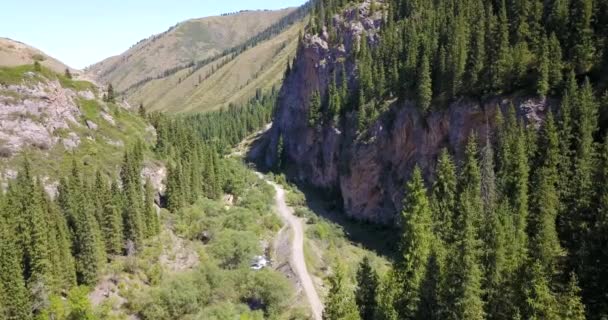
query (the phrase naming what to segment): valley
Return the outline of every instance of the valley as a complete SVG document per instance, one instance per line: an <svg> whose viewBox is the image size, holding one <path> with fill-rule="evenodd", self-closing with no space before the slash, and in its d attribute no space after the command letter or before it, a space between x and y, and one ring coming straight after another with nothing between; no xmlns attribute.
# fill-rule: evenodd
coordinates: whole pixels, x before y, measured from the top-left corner
<svg viewBox="0 0 608 320"><path fill-rule="evenodd" d="M275 9L242 10L198 19L194 13L233 7L227 3L161 6L146 2L130 19L132 30L152 30L146 13L180 17L170 29L138 41L125 51L79 70L28 44L8 38L0 39L0 320L305 320L497 319L603 320L608 318L608 34L608 0L447 0L310 0L287 9L261 0L254 7ZM111 21L117 12L89 19L91 32L101 25L118 37L123 21ZM63 17L55 8L46 8L49 18ZM69 13L78 8L55 4ZM73 50L85 50L74 40ZM111 45L97 33L98 41Z"/></svg>

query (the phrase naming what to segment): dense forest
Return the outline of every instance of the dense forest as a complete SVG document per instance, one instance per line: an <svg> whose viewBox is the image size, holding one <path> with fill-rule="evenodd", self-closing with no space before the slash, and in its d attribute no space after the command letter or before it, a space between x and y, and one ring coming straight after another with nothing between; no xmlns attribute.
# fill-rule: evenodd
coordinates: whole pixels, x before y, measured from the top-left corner
<svg viewBox="0 0 608 320"><path fill-rule="evenodd" d="M16 179L10 182L7 190L2 199L0 267L2 280L0 284L1 302L0 310L4 319L32 319L33 315L42 319L51 319L61 304L61 295L69 291L69 300L77 307L87 300L86 293L74 286L95 284L103 265L115 255L132 255L137 253L144 240L157 234L160 228L157 213L153 205L154 197L150 182L143 183L140 174L143 162L144 144L138 143L125 153L122 167L118 178L106 176L99 171L91 178L86 178L81 164L74 158L71 174L61 179L56 198L52 200L43 188L41 179L31 175L31 164L26 160Z"/></svg>
<svg viewBox="0 0 608 320"><path fill-rule="evenodd" d="M243 177L234 175L234 165L226 165L222 152L251 133L261 128L269 121L274 103L275 94L264 95L260 93L243 107L234 106L216 113L184 117L171 117L160 114L145 114L144 110L139 111L156 127L158 138L153 146L138 141L126 151L119 172L108 174L73 159L71 173L61 178L56 197L50 197L45 190L42 178L33 176L29 160L24 162L15 180L9 182L7 190L0 197L1 214L0 221L0 318L11 320L44 319L85 319L93 319L86 286L95 285L108 262L122 256L137 256L147 242L160 232L162 221L155 204L156 196L150 181L143 180L141 174L146 157L163 160L168 166L166 201L160 201L172 212L176 212L201 198L216 199L225 192L237 194ZM114 96L111 91L104 98L110 104Z"/></svg>
<svg viewBox="0 0 608 320"><path fill-rule="evenodd" d="M414 100L421 113L430 113L459 98L483 99L503 95L552 97L557 101L539 130L518 119L514 107L494 120L499 128L484 138L472 132L462 161L445 150L437 161L433 180L425 181L420 170L416 168L404 190L405 197L399 221L402 235L396 260L390 273L383 277L377 275L366 260L361 263L354 292L340 271L331 277L324 319L603 319L608 317L607 279L608 261L608 225L606 204L608 143L602 132L602 116L608 109L605 72L608 66L608 2L600 0L562 0L546 1L524 0L481 1L473 0L432 1L401 0L381 1L368 1L367 16L380 14L383 25L378 35L364 35L356 50L348 59L356 65L355 81L349 81L345 68L336 68L325 97L314 91L310 98L309 125L339 125L345 112L354 112L358 118L359 130L364 131L392 100ZM330 45L339 45L345 35L334 15L354 6L348 1L316 1L308 31L314 34L327 32Z"/></svg>
<svg viewBox="0 0 608 320"><path fill-rule="evenodd" d="M367 16L381 15L383 24L378 35L364 35L358 49L347 57L356 64L356 85L348 87L344 68L336 68L332 90L322 99L324 112L328 119L348 111L357 111L362 130L383 110L385 100L393 98L415 100L420 109L427 112L461 97L474 97L483 98L503 94L532 94L542 96L560 96L570 72L574 72L581 82L587 75L600 93L606 88L606 71L608 67L608 2L603 0L497 0L493 1L467 0L435 1L391 0L391 1L370 1ZM332 46L342 42L344 28L333 18L351 5L347 0L315 1L308 31L315 35L325 29ZM317 110L314 118L322 118Z"/></svg>

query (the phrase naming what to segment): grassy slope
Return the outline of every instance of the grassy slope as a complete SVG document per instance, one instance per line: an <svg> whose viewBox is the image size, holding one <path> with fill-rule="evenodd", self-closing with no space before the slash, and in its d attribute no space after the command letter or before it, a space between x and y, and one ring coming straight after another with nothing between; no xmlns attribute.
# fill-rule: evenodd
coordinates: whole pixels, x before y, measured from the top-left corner
<svg viewBox="0 0 608 320"><path fill-rule="evenodd" d="M112 82L118 91L122 91L133 84L150 76L155 76L166 70L194 61L202 60L220 53L224 50L240 44L262 31L295 9L285 9L274 11L249 11L231 15L190 20L179 24L175 27L160 35L151 37L137 44L119 56L109 58L91 67L89 73L102 82Z"/></svg>
<svg viewBox="0 0 608 320"><path fill-rule="evenodd" d="M317 291L323 296L326 296L329 286L327 280L338 263L345 268L350 284L354 284L356 280L356 272L360 263L365 256L369 257L376 271L382 276L389 270L389 263L393 258L395 244L397 240L393 230L387 229L350 220L336 208L334 204L312 189L303 191L296 186L287 182L283 175L274 175L274 180L282 185L287 192L287 202L295 211L296 215L307 219L305 246L304 250L308 270L313 275Z"/></svg>
<svg viewBox="0 0 608 320"><path fill-rule="evenodd" d="M73 157L82 161L86 164L85 168L101 168L109 174L115 174L117 169L121 162L125 146L135 143L136 139L153 140L153 136L145 130L148 126L145 120L135 113L113 104L106 104L99 100L92 100L78 99L78 104L82 112L82 116L78 124L73 124L70 129L78 135L81 141L80 145L73 151L67 151L62 143L58 143L49 150L44 151L32 146L28 147L13 157L0 159L0 171L19 168L25 155L34 164L33 168L35 174L48 177L53 180L69 173ZM33 85L51 80L58 80L63 88L78 91L84 91L88 90L98 95L97 88L89 82L72 80L67 78L62 74L56 73L49 69L43 68L32 77L26 75L26 73L35 71L33 65L25 65L16 67L0 67L0 84L8 85L17 84ZM116 127L102 119L101 115L104 105L109 114L115 119ZM86 120L92 121L99 126L97 130L91 130L86 127ZM12 93L7 90L1 90L0 95L6 96ZM59 131L54 134L59 137L69 132ZM119 141L122 142L124 146L112 144ZM19 94L15 93L20 98Z"/></svg>
<svg viewBox="0 0 608 320"><path fill-rule="evenodd" d="M56 72L63 73L68 66L57 60L49 56L37 49L23 43L6 38L0 37L0 66L7 67L14 67L29 64L33 64L35 60L40 61L42 65Z"/></svg>
<svg viewBox="0 0 608 320"><path fill-rule="evenodd" d="M223 60L216 62L205 67L192 74L185 70L169 77L152 81L143 86L128 93L127 97L131 104L144 103L148 109L175 112L196 112L216 110L230 103L244 102L253 96L258 88L268 90L282 81L284 70L287 63L296 53L298 34L303 27L303 23L298 23L287 29L279 35L256 46L242 53L209 76L212 68L222 65ZM198 85L199 77L203 79L202 83Z"/></svg>

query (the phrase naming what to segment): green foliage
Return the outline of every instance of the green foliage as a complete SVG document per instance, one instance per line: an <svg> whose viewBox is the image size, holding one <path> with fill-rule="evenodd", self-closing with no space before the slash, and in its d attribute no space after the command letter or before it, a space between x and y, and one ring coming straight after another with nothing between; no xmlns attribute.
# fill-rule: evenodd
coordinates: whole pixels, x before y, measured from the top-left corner
<svg viewBox="0 0 608 320"><path fill-rule="evenodd" d="M376 318L377 302L377 294L379 283L379 278L376 272L373 268L370 263L369 257L366 256L361 262L358 270L357 271L357 288L355 292L355 302L356 302L361 320L372 320Z"/></svg>
<svg viewBox="0 0 608 320"><path fill-rule="evenodd" d="M70 311L67 320L95 320L98 319L94 316L91 304L89 300L88 295L89 289L86 287L75 287L68 293L68 302Z"/></svg>
<svg viewBox="0 0 608 320"><path fill-rule="evenodd" d="M314 91L311 97L308 116L308 122L311 127L314 127L318 125L320 120L321 120L321 107L322 107L320 95L318 91Z"/></svg>
<svg viewBox="0 0 608 320"><path fill-rule="evenodd" d="M399 268L399 273L400 279L403 283L403 295L400 304L404 306L398 310L401 318L407 319L414 318L419 311L420 303L420 288L425 277L426 277L428 260L431 252L431 244L434 239L432 232L431 212L430 205L420 168L416 167L411 178L406 187L406 196L402 213L403 227L401 245L401 264Z"/></svg>
<svg viewBox="0 0 608 320"><path fill-rule="evenodd" d="M332 276L329 279L330 285L328 294L322 316L324 320L356 320L360 319L359 313L352 292L347 288L348 284L345 278L343 267L339 265L337 265Z"/></svg>
<svg viewBox="0 0 608 320"><path fill-rule="evenodd" d="M222 233L216 238L212 242L210 246L210 253L219 260L220 264L223 268L232 269L247 266L255 255L259 255L261 253L261 249L256 241L256 237L254 233L245 231L240 231L228 230Z"/></svg>

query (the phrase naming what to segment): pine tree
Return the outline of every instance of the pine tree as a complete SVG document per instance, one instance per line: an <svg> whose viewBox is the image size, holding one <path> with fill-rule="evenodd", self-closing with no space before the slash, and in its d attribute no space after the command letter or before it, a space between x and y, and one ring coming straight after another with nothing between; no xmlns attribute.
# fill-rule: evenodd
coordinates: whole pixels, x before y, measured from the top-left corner
<svg viewBox="0 0 608 320"><path fill-rule="evenodd" d="M314 91L311 97L309 111L308 116L308 120L309 126L314 128L318 125L321 118L321 100L320 95L318 91Z"/></svg>
<svg viewBox="0 0 608 320"><path fill-rule="evenodd" d="M53 249L51 261L54 267L55 292L62 290L66 290L76 284L76 277L75 262L72 253L72 245L70 237L70 232L65 217L61 212L56 203L46 197L45 205L49 216L49 229L53 230L49 233L55 238L49 242L49 248Z"/></svg>
<svg viewBox="0 0 608 320"><path fill-rule="evenodd" d="M82 192L84 188L81 178L80 169L75 160L73 162L71 175L69 179L62 179L59 189L59 201L62 211L64 211L67 217L73 233L74 253L76 260L76 270L78 283L83 284L92 284L96 282L99 268L105 258L104 253L100 230L93 212L87 204L87 200Z"/></svg>
<svg viewBox="0 0 608 320"><path fill-rule="evenodd" d="M111 103L115 103L115 96L114 89L111 83L109 83L107 87L107 89L106 100L104 101Z"/></svg>
<svg viewBox="0 0 608 320"><path fill-rule="evenodd" d="M182 175L182 170L179 161L176 166L171 166L167 175L167 186L166 190L167 202L167 207L171 212L176 212L184 206L184 196L182 193L182 189L181 187L183 182Z"/></svg>
<svg viewBox="0 0 608 320"><path fill-rule="evenodd" d="M398 320L399 316L395 306L398 299L400 290L399 289L400 286L397 282L396 270L391 269L385 274L380 283L377 298L376 319L381 320Z"/></svg>
<svg viewBox="0 0 608 320"><path fill-rule="evenodd" d="M542 97L546 97L550 89L550 71L549 48L548 41L544 36L541 45L541 49L539 59L538 73L537 77L536 90L537 94Z"/></svg>
<svg viewBox="0 0 608 320"><path fill-rule="evenodd" d="M451 253L448 263L449 272L447 276L448 282L453 287L447 291L446 306L442 317L446 319L485 319L482 285L483 276L480 263L480 251L479 228L480 220L483 208L483 203L481 197L481 174L477 159L477 148L476 137L473 133L470 137L466 148L464 164L461 175L461 186L459 206L459 219L456 227L459 231L455 244L455 252Z"/></svg>
<svg viewBox="0 0 608 320"><path fill-rule="evenodd" d="M2 301L0 301L0 315L3 319L12 320L27 320L32 318L31 307L21 267L21 257L16 242L11 235L12 231L8 227L7 222L3 220L0 214L0 297L2 297Z"/></svg>
<svg viewBox="0 0 608 320"><path fill-rule="evenodd" d="M596 53L596 49L593 40L593 31L591 27L593 12L593 0L572 0L572 9L571 14L572 18L571 35L572 57L575 64L576 72L580 74L588 72L593 65Z"/></svg>
<svg viewBox="0 0 608 320"><path fill-rule="evenodd" d="M374 320L376 316L377 302L376 298L379 284L379 280L377 274L371 265L368 257L366 255L360 264L357 273L357 288L355 294L355 299L361 320Z"/></svg>
<svg viewBox="0 0 608 320"><path fill-rule="evenodd" d="M344 272L341 265L337 265L334 274L329 278L330 285L328 294L322 316L323 320L356 320L360 319L356 304L352 295L352 291L348 290Z"/></svg>
<svg viewBox="0 0 608 320"><path fill-rule="evenodd" d="M552 33L549 39L548 45L549 77L549 88L554 89L560 87L562 83L563 79L563 59L562 48L558 38L555 33Z"/></svg>
<svg viewBox="0 0 608 320"><path fill-rule="evenodd" d="M403 202L402 218L403 226L401 244L401 257L402 261L399 268L400 280L403 284L402 303L401 301L402 308L399 310L400 318L405 319L414 318L418 311L420 300L420 291L422 282L426 276L428 262L431 251L431 244L433 240L431 214L430 205L420 168L416 167L411 178L406 187L406 196Z"/></svg>
<svg viewBox="0 0 608 320"><path fill-rule="evenodd" d="M582 301L580 296L581 292L580 287L579 289L577 278L575 274L571 274L569 283L564 294L562 295L561 300L562 306L561 315L561 319L582 320L586 319L585 312L585 306Z"/></svg>
<svg viewBox="0 0 608 320"><path fill-rule="evenodd" d="M124 247L123 240L123 228L122 209L123 205L122 198L122 192L116 182L113 182L111 186L109 195L103 205L103 214L101 226L103 232L105 243L106 253L116 255L121 253Z"/></svg>
<svg viewBox="0 0 608 320"><path fill-rule="evenodd" d="M559 139L551 111L547 116L543 130L540 135L541 139L540 143L543 147L539 156L542 162L540 169L536 169L536 175L534 179L535 189L534 197L532 203L532 214L530 219L529 232L532 238L530 251L544 271L550 276L556 274L561 257L565 254L560 245L556 227L556 223L559 207L559 200L557 190L558 177L557 166L559 159Z"/></svg>
<svg viewBox="0 0 608 320"><path fill-rule="evenodd" d="M502 0L499 12L499 17L495 31L495 46L494 53L495 57L491 67L491 83L494 83L494 91L497 92L507 89L508 81L508 77L510 73L512 65L508 21L505 0Z"/></svg>
<svg viewBox="0 0 608 320"><path fill-rule="evenodd" d="M527 319L539 319L556 320L560 319L559 314L559 305L556 296L552 291L547 277L543 271L543 266L537 262L532 265L529 275L530 279L527 282L528 289L526 289L527 315Z"/></svg>
<svg viewBox="0 0 608 320"><path fill-rule="evenodd" d="M150 237L154 236L158 234L160 230L159 218L155 207L154 200L154 190L150 181L151 180L147 180L145 186L145 198L144 213L146 228L146 236Z"/></svg>
<svg viewBox="0 0 608 320"><path fill-rule="evenodd" d="M27 182L28 186L27 195L30 200L29 205L24 206L30 221L30 241L31 239L29 254L30 271L30 276L27 280L27 284L31 294L33 302L32 309L36 313L47 307L49 294L52 288L50 286L53 282L53 276L51 267L49 241L49 231L47 213L44 209L41 189L37 182L31 181Z"/></svg>
<svg viewBox="0 0 608 320"><path fill-rule="evenodd" d="M432 90L432 84L430 63L429 59L427 52L421 57L419 70L417 74L418 74L418 78L417 85L418 85L417 92L418 106L422 112L422 113L426 114L429 110L431 105L433 93Z"/></svg>
<svg viewBox="0 0 608 320"><path fill-rule="evenodd" d="M457 194L457 185L456 168L446 148L442 149L437 163L436 176L432 191L432 199L431 203L433 215L433 231L443 242L448 243L453 242L455 236L453 228L455 221L456 214Z"/></svg>
<svg viewBox="0 0 608 320"><path fill-rule="evenodd" d="M147 112L145 108L143 103L140 103L138 109L138 113L141 117L145 119L147 115ZM199 82L200 84L200 79Z"/></svg>

